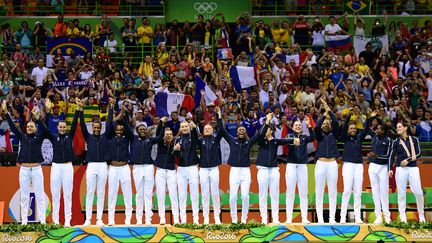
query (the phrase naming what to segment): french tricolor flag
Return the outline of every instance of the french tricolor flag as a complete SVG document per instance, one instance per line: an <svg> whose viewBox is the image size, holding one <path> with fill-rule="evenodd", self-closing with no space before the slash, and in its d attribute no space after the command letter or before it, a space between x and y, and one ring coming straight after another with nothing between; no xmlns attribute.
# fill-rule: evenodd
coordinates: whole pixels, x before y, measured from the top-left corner
<svg viewBox="0 0 432 243"><path fill-rule="evenodd" d="M251 87L256 85L256 81L254 77L254 67L236 66L232 66L230 70L230 74L231 80L237 92L239 92L243 89Z"/></svg>
<svg viewBox="0 0 432 243"><path fill-rule="evenodd" d="M342 50L349 50L352 46L352 41L350 35L336 35L332 36L325 36L326 43L326 47L329 51Z"/></svg>
<svg viewBox="0 0 432 243"><path fill-rule="evenodd" d="M206 106L213 102L214 105L218 105L218 99L216 95L206 83L197 75L195 79L196 79L196 83L195 96L194 101L195 99L195 107L199 107L201 99L201 91L204 90L204 98Z"/></svg>
<svg viewBox="0 0 432 243"><path fill-rule="evenodd" d="M155 98L156 111L156 115L159 117L168 116L174 111L178 111L179 110L179 106L182 107L186 108L186 110L190 113L195 106L195 103L192 97L193 96L182 94L176 93L172 93L158 92Z"/></svg>

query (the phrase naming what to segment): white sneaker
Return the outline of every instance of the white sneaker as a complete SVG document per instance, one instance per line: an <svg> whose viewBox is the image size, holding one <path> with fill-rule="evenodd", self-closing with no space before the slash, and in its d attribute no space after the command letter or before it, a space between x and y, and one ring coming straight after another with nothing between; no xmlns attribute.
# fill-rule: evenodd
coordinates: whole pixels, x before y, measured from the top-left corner
<svg viewBox="0 0 432 243"><path fill-rule="evenodd" d="M130 225L131 223L131 217L130 216L126 216L125 221L125 225Z"/></svg>
<svg viewBox="0 0 432 243"><path fill-rule="evenodd" d="M377 217L373 223L375 225L380 225L384 222L383 221L381 217L378 218Z"/></svg>
<svg viewBox="0 0 432 243"><path fill-rule="evenodd" d="M208 217L204 217L204 221L203 224L207 224L205 225L209 224L209 218Z"/></svg>
<svg viewBox="0 0 432 243"><path fill-rule="evenodd" d="M391 220L390 217L385 217L385 223L389 224L390 222L391 224Z"/></svg>
<svg viewBox="0 0 432 243"><path fill-rule="evenodd" d="M407 223L407 219L405 218L400 218L400 221L403 223Z"/></svg>
<svg viewBox="0 0 432 243"><path fill-rule="evenodd" d="M319 219L318 220L318 224L324 224L324 220L321 218Z"/></svg>
<svg viewBox="0 0 432 243"><path fill-rule="evenodd" d="M136 225L142 225L142 219L137 219Z"/></svg>
<svg viewBox="0 0 432 243"><path fill-rule="evenodd" d="M345 218L341 218L340 223L341 224L346 224L346 219ZM331 219L330 222L331 224Z"/></svg>
<svg viewBox="0 0 432 243"><path fill-rule="evenodd" d="M419 215L419 223L425 223L426 222L425 217L424 215Z"/></svg>
<svg viewBox="0 0 432 243"><path fill-rule="evenodd" d="M291 224L292 222L292 218L287 218L286 223L287 224Z"/></svg>
<svg viewBox="0 0 432 243"><path fill-rule="evenodd" d="M215 218L215 224L219 225L220 223L221 225L221 221L219 217Z"/></svg>
<svg viewBox="0 0 432 243"><path fill-rule="evenodd" d="M338 223L334 220L336 219L329 219L329 224L336 224Z"/></svg>
<svg viewBox="0 0 432 243"><path fill-rule="evenodd" d="M234 224L238 223L238 222L237 218L233 218L232 220L232 224Z"/></svg>
<svg viewBox="0 0 432 243"><path fill-rule="evenodd" d="M91 220L85 220L84 224L82 225L85 226L90 226L91 224Z"/></svg>
<svg viewBox="0 0 432 243"><path fill-rule="evenodd" d="M108 222L108 226L114 226L115 225L115 221L113 220L109 220ZM97 224L99 227L98 223ZM98 220L98 222L99 222L99 221Z"/></svg>
<svg viewBox="0 0 432 243"><path fill-rule="evenodd" d="M247 223L247 219L243 219L242 218L241 223L246 224Z"/></svg>
<svg viewBox="0 0 432 243"><path fill-rule="evenodd" d="M273 220L272 224L275 225L279 225L280 223L278 219L274 219L276 220Z"/></svg>
<svg viewBox="0 0 432 243"><path fill-rule="evenodd" d="M267 225L268 223L268 222L267 218L263 218L261 221L262 224ZM242 222L243 222L243 221L242 220Z"/></svg>
<svg viewBox="0 0 432 243"><path fill-rule="evenodd" d="M159 224L161 225L165 225L166 223L166 219L164 218L160 218L160 220Z"/></svg>
<svg viewBox="0 0 432 243"><path fill-rule="evenodd" d="M57 220L53 220L53 224L59 225L61 223Z"/></svg>
<svg viewBox="0 0 432 243"><path fill-rule="evenodd" d="M24 226L28 224L28 222L26 221L22 221L21 225Z"/></svg>
<svg viewBox="0 0 432 243"><path fill-rule="evenodd" d="M145 219L145 225L151 225L151 220L149 219Z"/></svg>
<svg viewBox="0 0 432 243"><path fill-rule="evenodd" d="M310 221L307 219L302 219L302 224L310 224Z"/></svg>
<svg viewBox="0 0 432 243"><path fill-rule="evenodd" d="M355 220L355 224L363 224L363 222L360 218L356 218Z"/></svg>
<svg viewBox="0 0 432 243"><path fill-rule="evenodd" d="M66 221L64 224L65 229L66 228L70 228L71 226L70 222Z"/></svg>
<svg viewBox="0 0 432 243"><path fill-rule="evenodd" d="M44 220L40 222L40 224L45 225L46 225L46 221Z"/></svg>

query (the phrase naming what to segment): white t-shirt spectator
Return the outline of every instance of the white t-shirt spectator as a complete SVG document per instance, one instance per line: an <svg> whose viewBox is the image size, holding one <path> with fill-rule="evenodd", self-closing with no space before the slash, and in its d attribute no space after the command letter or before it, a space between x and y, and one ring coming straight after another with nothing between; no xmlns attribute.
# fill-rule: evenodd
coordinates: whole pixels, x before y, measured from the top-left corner
<svg viewBox="0 0 432 243"><path fill-rule="evenodd" d="M342 30L340 26L338 24L330 25L332 24L327 24L325 27L325 33L328 34L334 34L340 31L341 30Z"/></svg>
<svg viewBox="0 0 432 243"><path fill-rule="evenodd" d="M115 39L111 41L108 38L106 41L105 39L104 46L104 47L108 47L110 53L114 53L117 52L116 45L117 47L117 41Z"/></svg>
<svg viewBox="0 0 432 243"><path fill-rule="evenodd" d="M264 103L269 101L269 96L267 91L263 90L262 89L259 93L259 98L262 103L263 105Z"/></svg>
<svg viewBox="0 0 432 243"><path fill-rule="evenodd" d="M312 41L312 46L320 46L324 47L324 35L323 31L319 30L320 31L313 31L312 33L313 43Z"/></svg>
<svg viewBox="0 0 432 243"><path fill-rule="evenodd" d="M315 94L311 92L308 95L306 92L302 92L301 97L300 95L300 100L302 105L305 106L308 100L311 100L315 105Z"/></svg>
<svg viewBox="0 0 432 243"><path fill-rule="evenodd" d="M40 68L38 65L38 67L33 68L31 75L33 79L36 83L36 86L39 87L43 86L43 81L46 77L48 73L48 69L49 68L45 67Z"/></svg>

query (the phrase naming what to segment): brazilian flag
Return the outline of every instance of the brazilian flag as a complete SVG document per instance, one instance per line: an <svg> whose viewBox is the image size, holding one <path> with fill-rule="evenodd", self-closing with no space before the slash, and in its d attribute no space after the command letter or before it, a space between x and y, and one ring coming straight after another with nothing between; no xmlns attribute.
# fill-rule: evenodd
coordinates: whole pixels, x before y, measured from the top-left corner
<svg viewBox="0 0 432 243"><path fill-rule="evenodd" d="M84 117L85 122L91 122L92 115L95 114L99 114L99 106L97 105L92 105L90 106L85 106L83 107ZM66 116L66 120L69 129L72 122L76 107L76 104L72 103L69 103L68 112Z"/></svg>
<svg viewBox="0 0 432 243"><path fill-rule="evenodd" d="M347 2L346 5L348 8L352 13L365 14L369 14L370 0L353 0Z"/></svg>

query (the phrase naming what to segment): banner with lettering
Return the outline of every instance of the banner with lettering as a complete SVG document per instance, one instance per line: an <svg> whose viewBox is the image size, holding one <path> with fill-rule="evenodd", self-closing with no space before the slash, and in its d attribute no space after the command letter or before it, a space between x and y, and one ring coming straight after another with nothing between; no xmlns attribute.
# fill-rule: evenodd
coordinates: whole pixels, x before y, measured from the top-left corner
<svg viewBox="0 0 432 243"><path fill-rule="evenodd" d="M53 58L59 49L61 50L62 54L65 58L68 58L72 50L74 51L77 56L84 56L87 51L92 52L92 43L89 39L85 38L61 38L47 37L47 62L46 60L47 67L53 67Z"/></svg>
<svg viewBox="0 0 432 243"><path fill-rule="evenodd" d="M80 87L87 87L88 85L88 81L86 80L73 80L71 86Z"/></svg>
<svg viewBox="0 0 432 243"><path fill-rule="evenodd" d="M68 81L64 80L66 81L62 81L56 80L58 81L54 81L53 84L54 87L67 87L68 85Z"/></svg>

